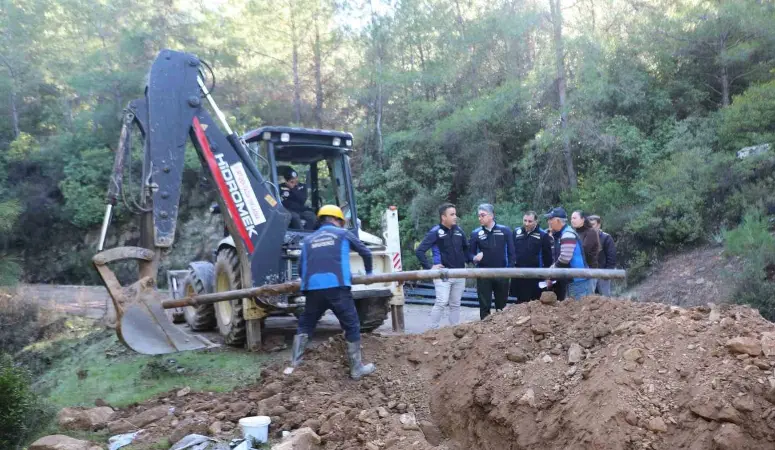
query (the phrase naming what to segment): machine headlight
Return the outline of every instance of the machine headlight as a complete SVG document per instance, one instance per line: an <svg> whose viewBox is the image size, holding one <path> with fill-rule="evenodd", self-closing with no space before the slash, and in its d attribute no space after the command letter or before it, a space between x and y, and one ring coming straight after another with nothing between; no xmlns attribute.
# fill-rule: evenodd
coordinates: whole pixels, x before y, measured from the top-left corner
<svg viewBox="0 0 775 450"><path fill-rule="evenodd" d="M271 138L271 132L265 131L262 135L263 140L270 140Z"/></svg>
<svg viewBox="0 0 775 450"><path fill-rule="evenodd" d="M281 142L288 142L290 141L290 137L289 133L281 133L281 134L280 138Z"/></svg>
<svg viewBox="0 0 775 450"><path fill-rule="evenodd" d="M341 139L338 137L334 137L333 140L333 146L340 146L341 144Z"/></svg>

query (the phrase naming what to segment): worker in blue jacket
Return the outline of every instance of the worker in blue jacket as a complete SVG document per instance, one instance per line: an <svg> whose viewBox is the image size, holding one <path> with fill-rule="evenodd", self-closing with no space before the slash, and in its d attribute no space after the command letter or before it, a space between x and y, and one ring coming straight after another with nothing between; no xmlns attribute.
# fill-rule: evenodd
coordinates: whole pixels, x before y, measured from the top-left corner
<svg viewBox="0 0 775 450"><path fill-rule="evenodd" d="M469 247L472 259L478 268L507 268L514 267L515 253L512 233L510 227L495 223L494 209L491 204L480 204L477 215L481 226L473 231L470 238ZM489 315L494 295L496 311L504 309L506 305L509 291L509 278L497 278L493 279L481 278L477 280L477 291L480 307L480 318L483 319Z"/></svg>
<svg viewBox="0 0 775 450"><path fill-rule="evenodd" d="M548 268L553 262L553 239L551 235L538 227L537 212L529 211L523 215L523 226L514 229L515 261L516 268ZM540 298L541 290L538 285L540 279L529 279L513 278L511 282L511 294L516 296L518 303L528 302Z"/></svg>
<svg viewBox="0 0 775 450"><path fill-rule="evenodd" d="M465 264L469 261L468 242L464 232L457 224L458 219L455 205L448 203L444 203L439 208L440 223L432 227L418 247L415 254L424 269L438 269L442 268L455 269L465 268ZM460 320L460 309L462 296L465 289L465 279L460 278L456 279L433 279L436 299L430 314L431 320L430 328L435 329L439 327L444 308L448 308L448 318L451 325L457 325ZM426 253L430 248L433 258L432 264L428 261Z"/></svg>
<svg viewBox="0 0 775 450"><path fill-rule="evenodd" d="M329 308L333 311L344 330L351 377L356 380L374 372L376 368L373 364L363 364L360 347L360 322L351 291L350 254L351 246L363 258L366 275L372 274L372 252L356 237L344 228L345 218L341 209L334 205L323 205L317 215L321 223L319 229L304 239L300 259L301 290L306 298L305 308L299 319L297 331L293 344L291 366L296 367L300 361L305 347L319 320Z"/></svg>

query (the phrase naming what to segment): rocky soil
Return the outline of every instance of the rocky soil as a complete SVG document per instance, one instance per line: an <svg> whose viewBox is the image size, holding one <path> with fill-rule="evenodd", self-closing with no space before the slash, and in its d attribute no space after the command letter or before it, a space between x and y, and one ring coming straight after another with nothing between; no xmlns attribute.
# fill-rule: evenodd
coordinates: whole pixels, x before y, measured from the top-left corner
<svg viewBox="0 0 775 450"><path fill-rule="evenodd" d="M409 336L364 336L364 359L377 363L378 373L359 382L348 379L343 342L338 336L308 351L301 366L290 375L284 375L281 362L262 371L262 383L225 394L191 392L185 388L116 412L104 425L113 433L145 428L136 442L137 448L150 447L166 436L172 443L189 433L205 434L227 440L238 435L237 419L253 414L272 416L271 436L276 437L282 433L308 426L322 438L320 449L488 449L775 449L775 326L747 307L699 307L687 309L659 304L589 297L579 302L554 302L548 296L541 302L515 305L480 322ZM95 425L85 416L78 420Z"/></svg>

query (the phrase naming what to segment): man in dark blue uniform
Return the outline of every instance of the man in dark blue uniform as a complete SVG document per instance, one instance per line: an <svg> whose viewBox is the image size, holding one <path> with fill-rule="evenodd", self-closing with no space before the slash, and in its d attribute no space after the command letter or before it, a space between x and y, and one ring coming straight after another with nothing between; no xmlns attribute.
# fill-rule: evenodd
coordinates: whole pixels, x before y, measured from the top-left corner
<svg viewBox="0 0 775 450"><path fill-rule="evenodd" d="M538 227L537 214L533 211L529 211L523 215L523 226L514 229L514 238L516 259L515 263L517 268L542 268L549 267L553 262L553 239L549 234ZM511 282L512 292L517 298L518 303L528 302L540 298L541 290L538 286L539 279L527 279L513 278Z"/></svg>
<svg viewBox="0 0 775 450"><path fill-rule="evenodd" d="M439 208L440 223L431 228L416 250L416 255L424 269L451 268L449 269L464 268L469 258L468 251L468 242L463 231L457 224L456 206L450 203L444 203ZM460 278L447 280L433 279L436 299L430 314L431 318L431 330L439 327L443 310L448 307L448 318L451 325L457 325L460 320L460 309L462 296L465 288L465 279ZM433 259L433 265L427 261L426 252L432 249Z"/></svg>
<svg viewBox="0 0 775 450"><path fill-rule="evenodd" d="M300 258L301 290L306 295L306 304L298 323L297 333L294 339L292 353L292 366L296 367L299 363L305 347L319 320L328 308L333 311L344 330L347 343L347 354L350 365L350 377L357 380L374 372L376 368L373 364L362 364L360 345L360 325L358 315L351 292L350 247L354 248L363 259L366 274L372 274L372 256L370 250L356 237L344 228L345 218L340 208L334 205L324 205L317 214L321 224L319 229L304 239Z"/></svg>
<svg viewBox="0 0 775 450"><path fill-rule="evenodd" d="M315 214L306 207L307 193L305 184L299 182L298 173L294 170L289 168L284 175L287 180L279 185L283 206L290 212L292 217L289 226L292 229L302 229L301 219L305 219L305 223L303 229L310 230L314 230L315 220Z"/></svg>
<svg viewBox="0 0 775 450"><path fill-rule="evenodd" d="M490 204L483 204L478 207L478 218L481 226L472 232L469 245L470 253L474 255L472 259L479 268L509 268L514 266L514 248L512 232L510 228L496 223L494 217L494 207ZM483 319L489 315L494 294L496 311L504 309L507 302L509 287L509 278L488 279L482 278L477 280L477 292L480 305L480 318Z"/></svg>

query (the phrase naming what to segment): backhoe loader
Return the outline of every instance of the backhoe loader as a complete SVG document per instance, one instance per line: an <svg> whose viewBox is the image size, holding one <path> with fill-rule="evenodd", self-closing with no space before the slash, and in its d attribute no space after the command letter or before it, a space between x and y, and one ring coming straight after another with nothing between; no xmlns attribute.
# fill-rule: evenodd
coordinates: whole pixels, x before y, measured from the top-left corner
<svg viewBox="0 0 775 450"><path fill-rule="evenodd" d="M396 207L384 209L382 239L360 229L348 157L353 150L353 135L345 132L287 127L263 127L240 136L232 131L206 85L208 66L193 55L165 49L158 54L148 75L145 97L128 103L106 201L107 205L95 265L112 296L117 312L119 337L131 347L147 353L161 353L210 345L207 341L188 334L168 322L185 320L194 332L217 328L226 344L259 349L263 320L270 315L297 313L304 307L304 296L299 292L251 297L182 308L167 315L160 309L162 300L155 288L160 257L172 247L175 234L186 144L190 141L217 192L217 200L227 235L214 250L214 261L192 261L183 280L171 277L173 298L230 291L297 279L301 242L311 227L289 230L290 214L283 206L278 188L284 168L290 167L304 175L312 213L324 204L336 204L346 212L348 228L373 250L375 273L390 273L401 268ZM132 147L132 128L137 127L143 139L142 184L139 197L141 246L102 250L114 208L122 194L124 167ZM366 331L380 327L392 306L395 330L402 327L403 292L400 283L386 282L370 286L353 286L353 292L362 327ZM135 258L140 264L140 281L123 289L107 264ZM353 253L350 264L355 274L363 271L362 259ZM221 123L216 123L204 106L206 101Z"/></svg>

